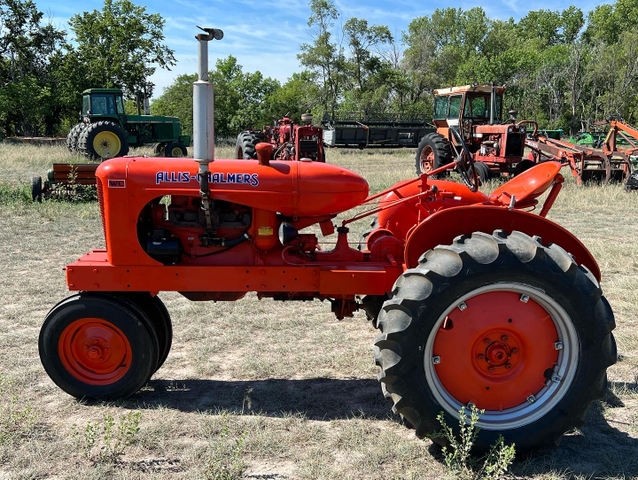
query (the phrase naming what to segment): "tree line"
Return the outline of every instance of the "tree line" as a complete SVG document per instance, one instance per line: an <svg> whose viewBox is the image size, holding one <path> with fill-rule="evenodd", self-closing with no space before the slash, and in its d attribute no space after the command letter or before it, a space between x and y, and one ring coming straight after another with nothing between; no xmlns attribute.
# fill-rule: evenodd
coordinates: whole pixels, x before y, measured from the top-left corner
<svg viewBox="0 0 638 480"><path fill-rule="evenodd" d="M574 132L593 129L596 123L618 115L634 125L638 122L638 3L631 0L599 5L587 13L574 5L562 11L542 10L532 11L518 21L490 19L481 7L436 9L431 15L414 18L399 39L385 25L372 25L365 19L342 17L333 0L310 0L309 42L299 45L300 71L283 83L256 72L245 72L234 56L218 60L210 75L216 94L215 128L217 136L232 137L245 128L259 128L286 114L298 120L303 112L312 112L316 118L384 119L432 118L432 93L437 88L476 83L506 85L505 108L519 110L518 118L536 120L541 127ZM103 10L77 14L69 21L72 42L60 31L45 23L32 0L0 0L0 134L64 134L77 120L81 90L91 87L121 87L130 99L153 88L147 80L157 68L169 68L175 64L174 52L164 44L164 20L127 0L105 0ZM180 75L151 105L152 114L180 116L187 134L192 131L192 84L197 75Z"/></svg>
<svg viewBox="0 0 638 480"><path fill-rule="evenodd" d="M129 98L135 98L144 91L152 93L152 87L147 80L157 67L168 68L175 64L174 52L163 43L164 21L160 15L147 13L145 8L137 6L129 0L105 0L102 10L75 14L69 21L70 39L65 32L45 21L43 14L32 0L0 0L0 135L48 135L65 134L78 120L78 113L81 107L81 91L93 87L121 87Z"/></svg>
<svg viewBox="0 0 638 480"><path fill-rule="evenodd" d="M217 92L216 131L218 135L233 135L245 128L255 128L287 113L298 120L303 111L311 111L317 119L327 115L339 119L430 119L433 111L433 91L438 88L476 83L506 85L505 108L518 110L518 118L536 120L541 127L572 133L596 128L596 124L618 115L634 125L638 120L638 4L633 0L618 0L614 3L600 5L588 13L574 6L561 11L541 10L530 12L519 20L490 19L481 7L436 9L432 15L414 18L400 39L392 35L387 26L370 24L364 19L342 17L332 0L310 0L309 30L312 42L301 44L298 57L302 70L283 84L255 73L244 73L233 56L218 61L212 76ZM191 118L189 90L183 83L192 83L193 77L177 79L153 105L156 113L175 114L183 118Z"/></svg>

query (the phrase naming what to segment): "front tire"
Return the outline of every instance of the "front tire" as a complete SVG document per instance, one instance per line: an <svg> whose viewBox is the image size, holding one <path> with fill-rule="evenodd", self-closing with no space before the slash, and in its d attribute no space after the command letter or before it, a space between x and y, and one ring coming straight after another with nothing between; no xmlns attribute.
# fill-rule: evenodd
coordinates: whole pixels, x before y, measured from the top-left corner
<svg viewBox="0 0 638 480"><path fill-rule="evenodd" d="M152 325L146 314L129 301L110 295L81 293L70 297L57 304L48 314L40 331L39 342L40 359L47 373L57 386L69 394L79 399L114 400L125 398L133 394L143 387L156 369L158 362L159 342Z"/></svg>
<svg viewBox="0 0 638 480"><path fill-rule="evenodd" d="M173 336L172 324L169 312L164 304L158 296L152 296L146 292L128 292L120 294L132 302L143 311L150 321L157 336L159 344L158 359L154 372L158 370L164 363L171 349Z"/></svg>
<svg viewBox="0 0 638 480"><path fill-rule="evenodd" d="M43 184L42 177L38 176L33 176L31 179L31 193L33 202L42 202L43 190Z"/></svg>
<svg viewBox="0 0 638 480"><path fill-rule="evenodd" d="M477 161L473 164L471 168L475 169L481 185L485 185L485 184L491 177L491 172L489 168L485 163Z"/></svg>
<svg viewBox="0 0 638 480"><path fill-rule="evenodd" d="M589 403L603 396L606 385L606 368L616 362L616 346L611 332L615 326L613 314L595 278L586 268L576 265L571 256L557 245L544 246L540 239L517 232L509 234L496 230L493 235L480 233L458 237L451 246L440 246L423 254L418 266L405 272L396 282L392 299L385 302L377 322L382 333L375 342L375 359L381 370L379 377L384 393L407 424L415 428L418 437L433 436L441 429L436 416L443 411L446 424L458 430L459 409L470 404L485 410L478 423L480 430L474 446L480 451L488 451L500 434L520 452L557 443L566 430L582 425ZM434 436L434 442L445 443L444 439Z"/></svg>
<svg viewBox="0 0 638 480"><path fill-rule="evenodd" d="M164 155L167 157L178 158L182 158L187 156L187 150L184 144L176 142L171 142L173 143L168 143L164 149Z"/></svg>

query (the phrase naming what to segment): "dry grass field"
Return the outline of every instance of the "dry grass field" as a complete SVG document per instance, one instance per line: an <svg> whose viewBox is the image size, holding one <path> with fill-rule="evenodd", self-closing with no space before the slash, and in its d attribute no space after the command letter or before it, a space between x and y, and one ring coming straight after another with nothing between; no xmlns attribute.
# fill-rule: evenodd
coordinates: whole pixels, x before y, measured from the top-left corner
<svg viewBox="0 0 638 480"><path fill-rule="evenodd" d="M254 295L233 303L191 302L175 293L160 293L172 316L175 340L168 359L143 390L124 402L91 404L76 401L55 386L42 369L37 348L39 329L48 310L67 295L62 268L92 248L104 246L97 203L30 202L28 185L32 174L43 175L53 162L71 160L64 147L0 146L0 456L0 479L420 479L453 478L430 440L419 440L388 410L377 382L371 347L376 333L361 311L341 322L330 313L330 305L319 301L299 303L258 300ZM562 478L638 478L638 193L626 193L619 185L577 188L566 169L567 183L549 217L578 235L596 256L603 273L603 289L616 315L619 362L609 370L610 389L606 401L594 404L583 429L568 433L557 450L543 451L513 464L507 478L557 479ZM413 151L328 151L327 162L344 165L366 176L374 192L414 174ZM230 149L219 148L218 157L231 154Z"/></svg>

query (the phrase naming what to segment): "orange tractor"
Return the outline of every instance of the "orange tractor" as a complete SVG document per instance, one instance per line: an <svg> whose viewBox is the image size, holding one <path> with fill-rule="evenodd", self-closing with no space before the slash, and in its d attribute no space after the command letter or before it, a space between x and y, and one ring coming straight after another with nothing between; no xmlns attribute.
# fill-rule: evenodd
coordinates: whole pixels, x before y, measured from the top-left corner
<svg viewBox="0 0 638 480"><path fill-rule="evenodd" d="M286 301L326 299L339 319L362 309L380 332L373 345L382 393L420 438L439 430L438 415L443 412L448 425L458 425L459 410L472 404L482 410L476 447L487 451L500 434L520 451L556 442L566 430L581 425L588 404L604 395L607 368L616 362L613 313L599 286L601 275L594 257L574 235L545 217L561 189L560 162L547 162L534 166L490 194L479 192L472 157L462 154L430 174L457 168L465 184L433 179L427 174L401 182L372 196L365 178L344 168L321 162L271 160L272 144L257 144L257 160L215 159L212 132L212 87L205 79L207 64L201 60L200 79L195 85L195 159L127 157L108 160L97 168L97 186L107 248L93 250L66 267L66 280L72 295L58 303L47 315L39 336L40 359L51 379L66 393L81 399L115 400L137 394L168 356L172 340L171 317L157 293L174 290L194 301L235 301L254 291L259 297ZM376 225L358 248L348 240L350 224L376 215ZM221 32L208 28L198 37L200 52ZM334 249L324 250L319 247L319 229L324 236L337 235ZM358 212L335 227L334 217L356 207ZM309 226L318 226L317 233L303 232Z"/></svg>
<svg viewBox="0 0 638 480"><path fill-rule="evenodd" d="M312 125L313 116L309 114L302 114L303 125L296 125L290 117L285 116L275 122L273 126L265 126L262 131L250 130L243 131L238 135L236 143L236 159L257 159L256 145L261 142L269 143L273 146L271 158L278 160L300 160L326 162L323 141L323 128Z"/></svg>
<svg viewBox="0 0 638 480"><path fill-rule="evenodd" d="M435 90L433 123L436 127L436 131L423 136L417 148L416 157L416 174L427 173L448 163L461 152L465 155L471 155L475 162L474 166L481 181L503 174L515 175L532 166L533 162L524 157L525 141L529 127L535 133L537 129L537 122L526 120L516 122L516 111L510 111L507 121L503 115L503 95L506 87L490 85L466 85Z"/></svg>

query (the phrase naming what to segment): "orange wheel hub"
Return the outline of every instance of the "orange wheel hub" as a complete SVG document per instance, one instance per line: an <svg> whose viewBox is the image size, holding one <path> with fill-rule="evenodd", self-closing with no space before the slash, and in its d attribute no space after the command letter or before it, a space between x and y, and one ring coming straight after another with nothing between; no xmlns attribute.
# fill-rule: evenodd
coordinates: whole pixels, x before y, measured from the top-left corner
<svg viewBox="0 0 638 480"><path fill-rule="evenodd" d="M436 334L433 346L434 369L443 388L462 405L473 403L480 409L501 411L533 401L537 393L545 387L558 363L558 332L550 315L540 304L520 292L492 291L469 298L449 312Z"/></svg>
<svg viewBox="0 0 638 480"><path fill-rule="evenodd" d="M112 384L122 378L129 371L132 355L131 344L125 334L116 326L102 319L94 318L76 320L64 329L58 343L58 349L60 360L67 371L75 378L87 384L100 386Z"/></svg>

